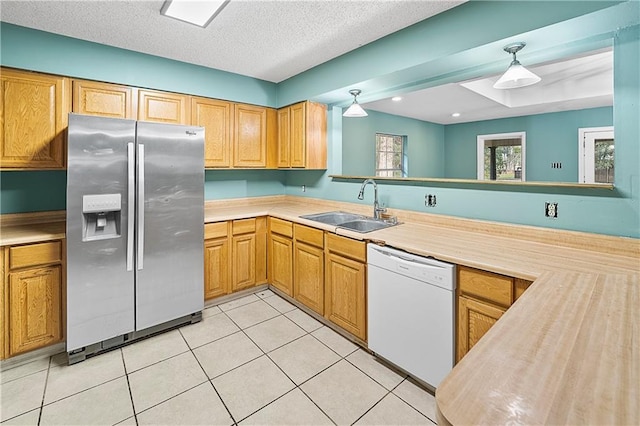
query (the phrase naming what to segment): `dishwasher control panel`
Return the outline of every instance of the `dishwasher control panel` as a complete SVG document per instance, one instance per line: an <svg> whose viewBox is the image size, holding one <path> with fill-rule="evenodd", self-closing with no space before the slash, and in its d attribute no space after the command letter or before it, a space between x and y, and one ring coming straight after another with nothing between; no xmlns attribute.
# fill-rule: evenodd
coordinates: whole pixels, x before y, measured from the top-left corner
<svg viewBox="0 0 640 426"><path fill-rule="evenodd" d="M455 265L440 261L431 258L427 258L392 248L379 246L369 243L367 256L368 264L392 271L414 279L432 284L442 288L451 290L455 289Z"/></svg>

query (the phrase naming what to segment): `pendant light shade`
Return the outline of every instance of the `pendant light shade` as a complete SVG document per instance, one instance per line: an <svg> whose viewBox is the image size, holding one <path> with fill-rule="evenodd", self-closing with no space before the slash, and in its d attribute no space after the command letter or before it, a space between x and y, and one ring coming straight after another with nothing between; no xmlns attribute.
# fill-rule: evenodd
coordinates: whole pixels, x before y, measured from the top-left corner
<svg viewBox="0 0 640 426"><path fill-rule="evenodd" d="M354 89L349 91L350 94L354 96L353 102L349 107L343 114L343 117L364 117L368 116L367 112L359 105L356 98L362 92L358 89Z"/></svg>
<svg viewBox="0 0 640 426"><path fill-rule="evenodd" d="M504 47L505 51L513 55L513 60L507 70L496 82L493 86L496 89L510 89L524 87L538 83L541 79L541 78L521 65L519 61L516 58L516 53L526 45L524 42L518 42Z"/></svg>

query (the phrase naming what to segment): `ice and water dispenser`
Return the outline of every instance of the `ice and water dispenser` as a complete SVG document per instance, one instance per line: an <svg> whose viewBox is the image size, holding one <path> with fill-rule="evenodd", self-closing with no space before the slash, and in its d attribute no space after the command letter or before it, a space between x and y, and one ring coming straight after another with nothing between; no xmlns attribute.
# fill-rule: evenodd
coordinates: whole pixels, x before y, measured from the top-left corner
<svg viewBox="0 0 640 426"><path fill-rule="evenodd" d="M104 239L117 238L121 236L121 194L93 194L83 196L83 241L88 241Z"/></svg>

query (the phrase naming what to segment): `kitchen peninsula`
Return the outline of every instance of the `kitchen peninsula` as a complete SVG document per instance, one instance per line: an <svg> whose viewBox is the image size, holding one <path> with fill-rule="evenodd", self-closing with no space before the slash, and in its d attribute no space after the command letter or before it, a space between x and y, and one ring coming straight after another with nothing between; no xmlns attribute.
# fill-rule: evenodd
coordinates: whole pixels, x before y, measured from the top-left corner
<svg viewBox="0 0 640 426"><path fill-rule="evenodd" d="M639 268L640 248L639 240L565 231L552 233L548 230L391 210L403 223L398 226L363 234L303 219L300 215L336 210L370 214L369 207L357 204L283 196L206 202L205 221L211 222L269 216L321 229L357 239L365 239L465 266L535 281L496 324L458 364L436 391L440 422L450 424L523 422L528 423L573 423L588 420L600 423L636 423L640 417L638 406L640 373L635 362L640 358L640 340L636 339L640 315L636 308L640 303ZM41 241L63 236L63 223L15 225L3 220L2 245ZM550 244L539 242L554 237ZM461 403L467 410L457 410Z"/></svg>

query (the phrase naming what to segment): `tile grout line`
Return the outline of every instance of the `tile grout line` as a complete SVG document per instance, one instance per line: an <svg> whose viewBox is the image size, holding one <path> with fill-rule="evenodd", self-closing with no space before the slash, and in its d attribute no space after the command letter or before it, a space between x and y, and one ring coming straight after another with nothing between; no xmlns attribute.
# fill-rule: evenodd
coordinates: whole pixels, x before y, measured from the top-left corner
<svg viewBox="0 0 640 426"><path fill-rule="evenodd" d="M37 423L39 426L42 420L42 416L45 398L48 382L49 375L51 367L52 361L53 356L50 356L48 365L47 370L43 392L42 399L39 411L38 419Z"/></svg>
<svg viewBox="0 0 640 426"><path fill-rule="evenodd" d="M127 370L126 362L124 358L124 351L121 350L121 356L125 372L125 376L127 383L127 387L129 391L129 396L130 398L134 421L135 421L136 425L138 425L137 415L136 412L135 405L131 388L131 385L129 379L129 373Z"/></svg>
<svg viewBox="0 0 640 426"><path fill-rule="evenodd" d="M213 379L209 378L208 374L202 365L200 361L193 350L189 345L184 335L180 332L181 337L182 337L186 344L190 348L189 350L193 356L207 379L208 384L209 383L220 400L231 419L233 425L238 425L233 415L230 411L219 392L218 391L212 381ZM221 309L221 313L225 313ZM221 340L223 337L217 340ZM202 385L200 384L195 387ZM196 387L189 389L190 390Z"/></svg>
<svg viewBox="0 0 640 426"><path fill-rule="evenodd" d="M255 345L263 352L263 356L265 356L293 383L294 387L279 397L259 408L239 421L243 421L251 416L277 401L293 391L298 389L335 425L337 424L316 402L312 400L288 374L268 355L270 353L291 343L298 340L307 335L312 334L301 327L283 313L278 316L283 316L293 323L305 332L303 335L274 349L268 353L263 350L250 336L246 334L245 329L241 329L241 330L251 342ZM338 360L306 380L301 385L307 382L327 369L339 362L341 358ZM341 356L337 354L339 358ZM259 357L253 360L258 359ZM250 326L249 328L254 326Z"/></svg>

